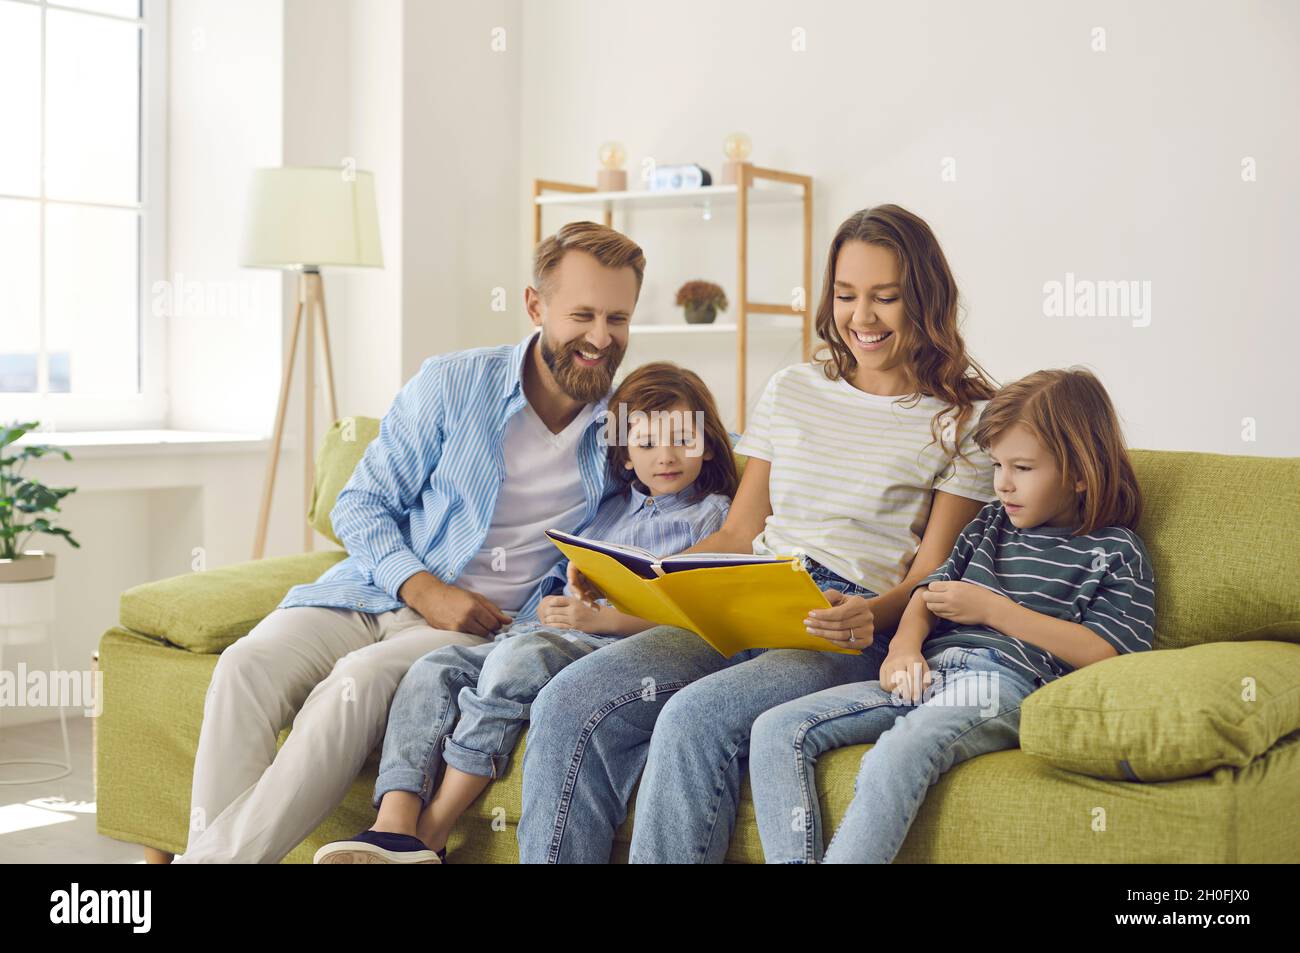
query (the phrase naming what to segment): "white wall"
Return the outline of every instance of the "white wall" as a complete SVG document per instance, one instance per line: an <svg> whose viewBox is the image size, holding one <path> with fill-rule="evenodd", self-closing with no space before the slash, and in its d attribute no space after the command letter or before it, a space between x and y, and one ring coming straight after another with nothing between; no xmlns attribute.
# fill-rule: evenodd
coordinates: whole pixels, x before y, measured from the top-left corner
<svg viewBox="0 0 1300 953"><path fill-rule="evenodd" d="M414 374L422 360L432 354L515 340L524 333L522 295L528 276L518 270L517 227L525 206L519 184L520 169L527 167L527 152L520 143L521 46L527 42L518 0L477 0L473 3L434 3L406 0L402 51L404 66L402 238L404 255L402 364L403 380ZM505 313L491 310L493 288L504 287L510 307ZM505 50L493 51L493 30L503 30Z"/></svg>
<svg viewBox="0 0 1300 953"><path fill-rule="evenodd" d="M490 310L492 288L502 286L520 303L523 285L515 269L517 246L511 241L522 206L514 187L518 180L519 70L517 56L494 55L489 46L492 27L502 24L517 43L519 12L516 0L469 4L431 3L420 0L285 0L284 163L337 166L346 160L375 173L385 268L325 272L340 414L383 416L398 389L430 354L514 339L521 333L519 310L501 314ZM291 290L286 293L286 322L291 313ZM291 422L302 413L291 409Z"/></svg>
<svg viewBox="0 0 1300 953"><path fill-rule="evenodd" d="M818 287L826 247L838 222L857 208L894 201L926 217L942 241L968 305L967 338L976 356L1004 382L1039 368L1080 363L1093 367L1111 390L1135 447L1300 455L1300 415L1294 360L1300 337L1288 266L1300 253L1300 128L1292 120L1300 77L1300 6L1278 2L1178 2L1050 4L1026 0L908 3L685 2L552 0L524 5L521 175L592 181L598 143L613 137L625 143L633 171L642 157L720 167L722 138L735 128L751 134L756 164L810 173L816 181L814 246ZM662 320L667 292L698 271L732 288L734 265L696 252L696 236L661 228L642 217L634 236L646 246L650 270L638 320ZM1042 286L1069 273L1086 279L1151 281L1152 323L1140 329L1124 318L1046 318ZM1258 182L1241 181L1244 156L1258 160ZM1257 442L1240 439L1244 417L1257 419ZM943 158L956 158L956 182L940 179ZM1092 52L1093 27L1105 28L1106 52ZM776 246L761 273L786 267ZM791 50L796 28L804 31L806 50Z"/></svg>
<svg viewBox="0 0 1300 953"><path fill-rule="evenodd" d="M168 122L168 274L201 292L202 306L183 309L168 321L169 426L180 429L269 432L273 422L282 356L277 314L281 304L281 276L276 272L240 268L238 263L248 174L256 167L280 165L283 145L282 126L283 10L281 0L177 0L170 5L170 72Z"/></svg>
<svg viewBox="0 0 1300 953"><path fill-rule="evenodd" d="M403 3L398 0L350 0L347 19L349 35L348 62L350 81L347 93L348 148L358 167L374 172L385 267L329 274L332 303L341 301L343 309L331 308L331 328L336 340L336 366L341 414L382 416L403 382L401 339L403 320L403 126L404 104ZM341 286L346 298L333 297L333 289Z"/></svg>
<svg viewBox="0 0 1300 953"><path fill-rule="evenodd" d="M167 321L170 428L270 434L274 421L296 287L296 277L272 270L241 268L239 263L249 177L254 168L301 161L329 125L311 120L331 115L329 98L346 92L346 77L323 67L329 48L303 56L301 49L320 47L332 21L312 18L301 0L176 0L170 4L170 74L168 116L168 273L199 289L205 306L186 310ZM302 475L301 343L277 475L266 551L269 556L301 551L306 504ZM222 467L217 465L201 492L220 495L230 505L222 521L240 540L236 546L209 545L209 566L250 558L265 468L264 461L237 496L226 496L216 485ZM326 89L313 100L304 90ZM342 137L330 143L337 156Z"/></svg>
<svg viewBox="0 0 1300 953"><path fill-rule="evenodd" d="M403 253L403 81L402 31L404 3L400 0L285 0L284 89L284 165L336 166L342 172L345 164L374 173L384 265L383 269L325 269L324 276L339 415L383 415L404 380L401 368ZM328 420L323 376L318 372L316 419L321 430ZM286 336L292 319L293 277L287 277L284 313ZM296 408L291 411L295 434L301 431L301 387L295 387Z"/></svg>

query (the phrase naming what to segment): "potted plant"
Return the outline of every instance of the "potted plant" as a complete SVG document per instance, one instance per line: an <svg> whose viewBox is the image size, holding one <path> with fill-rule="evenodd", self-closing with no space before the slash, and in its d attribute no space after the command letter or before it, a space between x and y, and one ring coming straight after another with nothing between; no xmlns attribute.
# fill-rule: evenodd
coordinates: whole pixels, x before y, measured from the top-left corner
<svg viewBox="0 0 1300 953"><path fill-rule="evenodd" d="M705 324L714 322L718 310L727 310L728 304L724 290L716 284L701 280L694 280L686 283L677 291L676 304L685 308L685 317L688 324Z"/></svg>
<svg viewBox="0 0 1300 953"><path fill-rule="evenodd" d="M67 529L53 525L50 514L60 512L59 502L76 489L50 487L23 474L27 461L50 454L58 454L70 461L72 456L61 448L40 444L13 446L24 434L37 428L38 421L0 427L0 583L21 583L52 578L55 570L55 554L37 550L25 550L26 543L34 534L61 536L73 547L80 547Z"/></svg>

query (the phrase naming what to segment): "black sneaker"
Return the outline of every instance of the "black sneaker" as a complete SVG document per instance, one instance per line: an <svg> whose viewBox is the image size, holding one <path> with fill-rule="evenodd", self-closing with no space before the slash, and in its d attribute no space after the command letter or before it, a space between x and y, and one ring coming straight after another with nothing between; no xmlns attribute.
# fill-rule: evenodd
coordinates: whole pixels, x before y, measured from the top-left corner
<svg viewBox="0 0 1300 953"><path fill-rule="evenodd" d="M418 838L410 835L366 830L349 839L329 843L319 849L313 857L313 864L441 864L445 859L446 849L436 852L431 850Z"/></svg>

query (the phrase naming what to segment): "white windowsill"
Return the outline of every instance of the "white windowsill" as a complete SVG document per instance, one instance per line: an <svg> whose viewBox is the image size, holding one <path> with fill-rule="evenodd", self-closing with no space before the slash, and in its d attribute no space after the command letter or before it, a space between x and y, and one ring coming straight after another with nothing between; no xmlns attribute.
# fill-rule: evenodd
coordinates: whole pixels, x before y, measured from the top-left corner
<svg viewBox="0 0 1300 953"><path fill-rule="evenodd" d="M121 457L183 454L248 453L266 453L270 445L270 437L256 434L158 429L153 430L81 431L37 431L26 434L16 442L16 446L31 444L48 444L68 450L76 460L88 457ZM281 450L292 450L296 442L284 439L281 444Z"/></svg>

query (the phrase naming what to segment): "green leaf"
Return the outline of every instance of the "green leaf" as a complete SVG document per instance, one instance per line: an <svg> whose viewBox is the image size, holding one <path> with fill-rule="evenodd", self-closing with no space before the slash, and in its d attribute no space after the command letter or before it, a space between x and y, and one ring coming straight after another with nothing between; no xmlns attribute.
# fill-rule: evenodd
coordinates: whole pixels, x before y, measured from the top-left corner
<svg viewBox="0 0 1300 953"><path fill-rule="evenodd" d="M31 430L35 430L39 426L39 422L30 422L28 423L15 423L9 426L0 429L0 448L7 446L15 441Z"/></svg>
<svg viewBox="0 0 1300 953"><path fill-rule="evenodd" d="M80 548L80 543L73 538L69 530L61 527L53 526L47 519L39 518L21 529L27 530L29 536L39 533L62 537L75 548Z"/></svg>
<svg viewBox="0 0 1300 953"><path fill-rule="evenodd" d="M28 507L33 507L37 510L46 509L57 509L57 504L63 495L41 484L34 482L26 482L18 487L15 497L20 509L31 511Z"/></svg>
<svg viewBox="0 0 1300 953"><path fill-rule="evenodd" d="M65 450L61 448L46 444L34 444L32 445L25 445L19 452L19 459L35 459L47 455L62 455L65 460L72 460L71 455Z"/></svg>
<svg viewBox="0 0 1300 953"><path fill-rule="evenodd" d="M45 443L17 446L16 441L39 428L39 421L11 423L0 427L0 449L15 445L11 454L0 456L0 551L12 558L16 549L24 548L27 539L37 533L63 537L72 547L81 547L66 529L52 525L49 519L37 514L61 512L58 502L75 491L77 487L49 487L39 480L20 474L21 465L30 460L50 456L61 456L69 462L74 458L65 450ZM16 521L17 514L36 516L29 524Z"/></svg>

